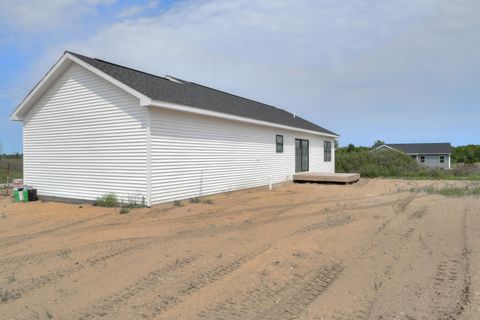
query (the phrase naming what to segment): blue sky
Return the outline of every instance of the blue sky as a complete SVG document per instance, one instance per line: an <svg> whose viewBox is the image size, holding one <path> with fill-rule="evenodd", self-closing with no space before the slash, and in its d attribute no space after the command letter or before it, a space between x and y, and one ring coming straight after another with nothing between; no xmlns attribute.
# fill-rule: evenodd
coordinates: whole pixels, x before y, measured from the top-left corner
<svg viewBox="0 0 480 320"><path fill-rule="evenodd" d="M0 140L6 152L22 152L21 124L9 121L9 115L27 92L36 84L66 49L162 75L169 74L281 107L304 117L341 134L340 144L371 145L376 138L391 142L451 142L455 145L479 143L480 95L480 1L474 0L350 0L258 1L254 0L136 1L92 0L8 1L0 0Z"/></svg>

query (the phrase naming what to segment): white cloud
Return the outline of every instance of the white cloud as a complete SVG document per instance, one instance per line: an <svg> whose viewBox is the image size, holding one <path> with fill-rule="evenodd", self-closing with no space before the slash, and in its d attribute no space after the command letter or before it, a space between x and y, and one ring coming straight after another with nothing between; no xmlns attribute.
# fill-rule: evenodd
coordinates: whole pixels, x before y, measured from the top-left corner
<svg viewBox="0 0 480 320"><path fill-rule="evenodd" d="M448 125L450 112L455 100L465 98L464 106L479 100L476 76L480 70L478 59L480 55L480 2L473 0L441 1L437 0L400 0L382 1L352 0L258 1L254 0L232 1L183 1L155 17L128 19L104 28L85 41L73 41L58 47L57 54L66 48L162 75L167 73L284 107L330 128L348 132L360 118L362 127L384 129L388 123L393 129L413 132L407 128L428 123L428 133L434 135L437 125Z"/></svg>
<svg viewBox="0 0 480 320"><path fill-rule="evenodd" d="M154 9L158 7L159 3L158 1L148 1L147 3L138 5L131 6L126 8L120 12L119 12L118 16L121 18L130 18L136 16L149 10Z"/></svg>
<svg viewBox="0 0 480 320"><path fill-rule="evenodd" d="M0 0L0 19L2 19L2 23L8 25L17 32L22 31L39 33L42 31L47 31L65 27L76 20L83 15L94 12L97 5L112 4L115 0L50 0L46 1L42 0L17 0L13 1L5 0Z"/></svg>

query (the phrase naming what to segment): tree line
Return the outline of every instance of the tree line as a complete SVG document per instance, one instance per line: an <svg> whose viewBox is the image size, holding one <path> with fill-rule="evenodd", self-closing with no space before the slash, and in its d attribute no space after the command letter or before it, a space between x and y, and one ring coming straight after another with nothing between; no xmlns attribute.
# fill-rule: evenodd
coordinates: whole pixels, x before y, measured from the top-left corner
<svg viewBox="0 0 480 320"><path fill-rule="evenodd" d="M453 148L452 156L452 160L454 160L454 162L461 163L471 164L476 163L480 163L480 145L475 145L471 144L471 145L462 146L458 146Z"/></svg>
<svg viewBox="0 0 480 320"><path fill-rule="evenodd" d="M23 158L23 154L16 152L18 153L8 154L4 154L6 153L0 154L0 159L21 159Z"/></svg>

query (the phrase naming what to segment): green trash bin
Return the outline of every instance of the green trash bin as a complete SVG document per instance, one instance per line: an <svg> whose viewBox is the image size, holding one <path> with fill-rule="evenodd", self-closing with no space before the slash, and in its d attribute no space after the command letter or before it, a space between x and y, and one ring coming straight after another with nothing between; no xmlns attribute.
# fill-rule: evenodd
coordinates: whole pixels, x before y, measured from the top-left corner
<svg viewBox="0 0 480 320"><path fill-rule="evenodd" d="M24 189L22 193L23 193L23 202L29 202L28 190Z"/></svg>
<svg viewBox="0 0 480 320"><path fill-rule="evenodd" d="M14 189L14 198L16 202L28 202L28 190L24 189L20 190L16 189L15 191Z"/></svg>

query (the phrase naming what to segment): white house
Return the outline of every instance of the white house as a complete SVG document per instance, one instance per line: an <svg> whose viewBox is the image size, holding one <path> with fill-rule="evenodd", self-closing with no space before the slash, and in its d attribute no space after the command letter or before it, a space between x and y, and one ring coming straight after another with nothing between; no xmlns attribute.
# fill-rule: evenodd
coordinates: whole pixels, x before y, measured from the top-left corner
<svg viewBox="0 0 480 320"><path fill-rule="evenodd" d="M297 171L334 172L334 141L339 135L281 109L169 76L161 77L100 60L66 51L61 58L13 112L10 119L22 121L24 145L24 179L26 184L37 187L39 195L62 198L92 200L106 193L115 193L123 201L132 198L141 199L148 205L252 187L292 180L292 175Z"/></svg>

